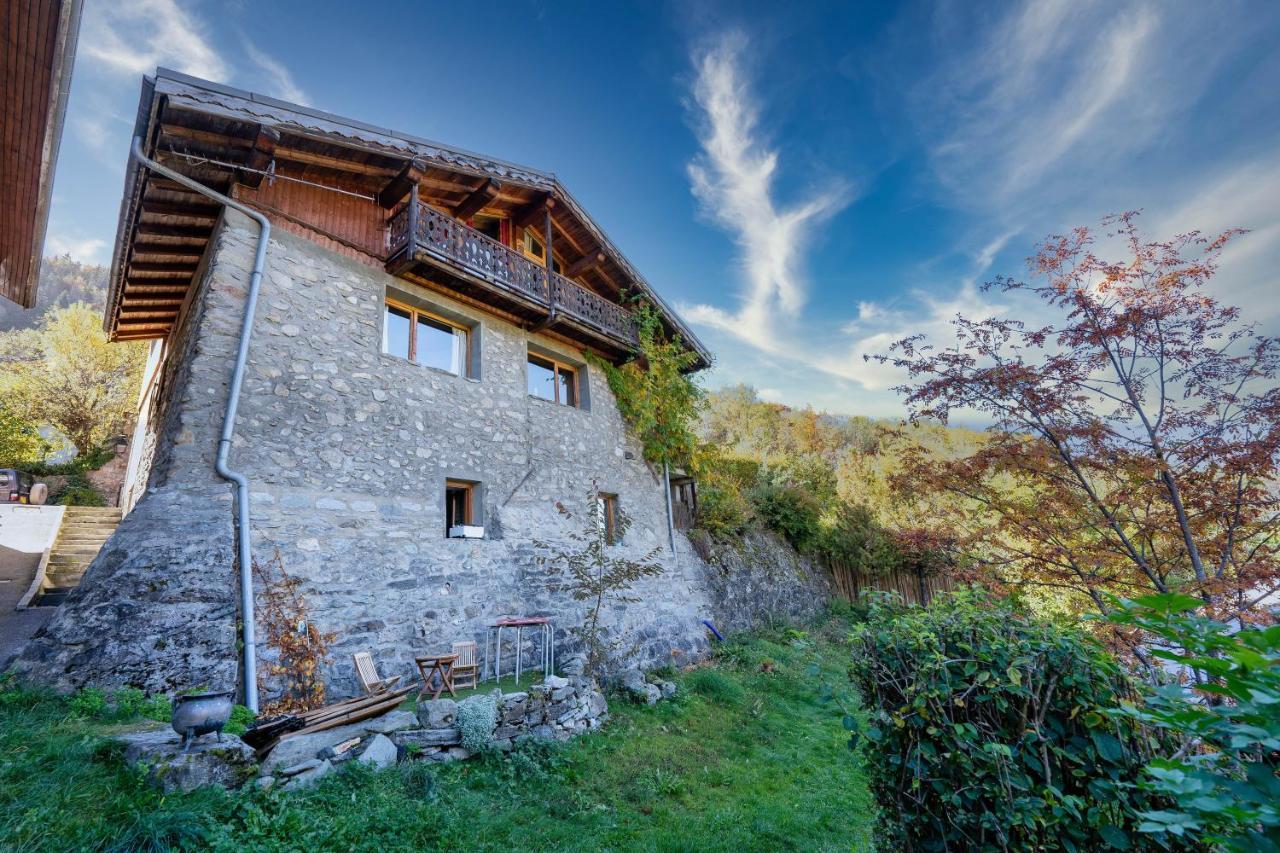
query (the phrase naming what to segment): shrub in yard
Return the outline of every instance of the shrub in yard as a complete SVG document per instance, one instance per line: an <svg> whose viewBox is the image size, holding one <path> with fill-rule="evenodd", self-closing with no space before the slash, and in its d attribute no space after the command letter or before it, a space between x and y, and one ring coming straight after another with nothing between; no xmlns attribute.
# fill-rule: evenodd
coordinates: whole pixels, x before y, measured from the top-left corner
<svg viewBox="0 0 1280 853"><path fill-rule="evenodd" d="M937 599L930 608L908 608L878 600L870 604L867 622L855 630L851 677L862 692L871 719L864 734L872 743L868 753L879 768L873 783L885 814L899 815L900 842L917 850L1027 849L1080 851L1164 846L1137 831L1141 812L1161 807L1154 795L1137 787L1143 768L1159 744L1137 722L1107 715L1132 688L1118 664L1083 632L1026 617L1007 603L975 589Z"/></svg>
<svg viewBox="0 0 1280 853"><path fill-rule="evenodd" d="M1151 653L1199 674L1195 691L1174 683L1161 688L1140 705L1125 704L1117 713L1174 735L1173 751L1151 761L1143 787L1167 796L1171 804L1142 814L1141 831L1163 839L1191 836L1236 851L1280 850L1280 626L1234 628L1193 613L1204 602L1186 596L1165 594L1120 603L1110 619L1117 624L1138 628L1161 643Z"/></svg>
<svg viewBox="0 0 1280 853"><path fill-rule="evenodd" d="M745 530L751 518L752 511L750 503L736 486L727 481L710 478L699 482L697 517L696 522L698 527L716 536L725 537L738 535Z"/></svg>
<svg viewBox="0 0 1280 853"><path fill-rule="evenodd" d="M458 725L461 732L461 745L471 753L482 752L490 746L494 729L497 721L497 706L493 696L483 695L470 698L459 704L457 714Z"/></svg>
<svg viewBox="0 0 1280 853"><path fill-rule="evenodd" d="M792 485L780 485L766 482L759 485L752 493L752 499L757 513L767 526L787 539L797 551L808 552L817 543L821 528L820 522L821 508L817 500L802 488Z"/></svg>
<svg viewBox="0 0 1280 853"><path fill-rule="evenodd" d="M846 564L854 571L866 577L878 577L891 572L902 563L902 557L893 534L881 525L868 507L841 501L825 520L815 542L815 550L829 559Z"/></svg>

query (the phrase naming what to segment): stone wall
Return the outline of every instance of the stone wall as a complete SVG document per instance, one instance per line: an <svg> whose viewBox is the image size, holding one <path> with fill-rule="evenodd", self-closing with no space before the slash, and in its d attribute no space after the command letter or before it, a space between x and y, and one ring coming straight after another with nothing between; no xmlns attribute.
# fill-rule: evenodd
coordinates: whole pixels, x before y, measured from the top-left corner
<svg viewBox="0 0 1280 853"><path fill-rule="evenodd" d="M554 568L541 563L535 543L564 544L573 523L556 510L559 503L581 515L592 482L615 495L634 524L619 551L638 557L658 547L665 572L632 590L639 602L607 613L613 630L627 633L640 665L697 657L707 648L702 619L717 619L717 601L738 609L742 600L679 534L674 553L668 548L663 484L627 433L602 374L564 345L291 236L275 232L271 242L231 459L251 480L254 553L260 560L279 551L289 573L302 580L315 626L338 634L328 678L332 697L357 692L350 654L370 650L383 673L417 678L412 656L473 639L484 649L487 625L503 614L550 615L561 654L584 609L567 594ZM193 307L170 345L144 449L152 458L147 492L96 561L80 588L23 658L26 672L53 683L132 683L152 689L197 681L227 687L234 671L235 583L232 561L230 488L213 474L213 460L256 234L248 219L229 212L214 236ZM382 310L388 294L475 325L481 372L474 378L457 377L381 353ZM531 344L580 366L591 407L569 408L530 397L526 391L526 351ZM443 512L445 478L481 483L483 540L446 539ZM809 606L821 590L803 600L785 595L777 603Z"/></svg>

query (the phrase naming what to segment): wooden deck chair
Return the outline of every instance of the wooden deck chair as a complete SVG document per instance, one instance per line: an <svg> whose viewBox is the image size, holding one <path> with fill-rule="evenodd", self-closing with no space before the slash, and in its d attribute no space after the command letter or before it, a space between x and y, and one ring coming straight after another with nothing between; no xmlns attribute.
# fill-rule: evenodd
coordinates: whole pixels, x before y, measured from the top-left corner
<svg viewBox="0 0 1280 853"><path fill-rule="evenodd" d="M452 644L452 653L459 656L453 666L454 684L455 688L476 687L478 683L479 667L476 657L477 645L475 641L467 641Z"/></svg>
<svg viewBox="0 0 1280 853"><path fill-rule="evenodd" d="M357 675L362 687L367 694L373 694L387 690L396 685L402 679L399 675L388 678L381 678L376 669L372 656L369 652L359 652L352 655Z"/></svg>

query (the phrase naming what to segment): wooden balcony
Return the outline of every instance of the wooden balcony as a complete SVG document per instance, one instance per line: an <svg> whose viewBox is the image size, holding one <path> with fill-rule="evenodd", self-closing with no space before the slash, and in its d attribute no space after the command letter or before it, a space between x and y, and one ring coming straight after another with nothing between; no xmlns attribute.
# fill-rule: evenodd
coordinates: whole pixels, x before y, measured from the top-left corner
<svg viewBox="0 0 1280 853"><path fill-rule="evenodd" d="M387 272L408 277L421 277L525 319L534 328L548 328L616 356L631 352L638 341L632 312L516 251L424 203L402 205L390 218Z"/></svg>

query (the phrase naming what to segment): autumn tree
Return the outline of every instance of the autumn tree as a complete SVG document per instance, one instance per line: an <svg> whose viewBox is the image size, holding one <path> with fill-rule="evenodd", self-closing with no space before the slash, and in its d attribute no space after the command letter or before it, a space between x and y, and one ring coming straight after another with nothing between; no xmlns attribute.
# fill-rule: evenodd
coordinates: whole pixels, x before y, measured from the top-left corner
<svg viewBox="0 0 1280 853"><path fill-rule="evenodd" d="M1107 245L1123 247L1119 261L1102 258L1095 233L1086 227L1044 241L1029 261L1029 281L1000 278L986 287L1033 298L1052 320L1036 324L1003 317L954 319L956 343L943 349L919 335L899 341L882 360L905 370L909 380L900 387L914 420L946 420L957 412L984 417L992 423L986 444L953 461L916 452L897 478L901 487L926 495L943 491L964 500L948 520L986 577L1002 583L1081 596L1105 613L1108 592L1124 596L1177 590L1195 594L1218 616L1258 618L1257 604L1278 586L1277 541L1280 513L1274 479L1280 438L1280 343L1243 321L1239 309L1222 305L1206 292L1224 247L1241 232L1233 229L1211 239L1194 232L1163 241L1145 241L1132 213L1105 219Z"/></svg>
<svg viewBox="0 0 1280 853"><path fill-rule="evenodd" d="M146 359L146 347L138 343L110 343L102 329L100 313L83 302L48 311L37 329L9 332L0 337L0 394L18 416L32 423L55 425L82 453L122 430L136 405L141 373Z"/></svg>

